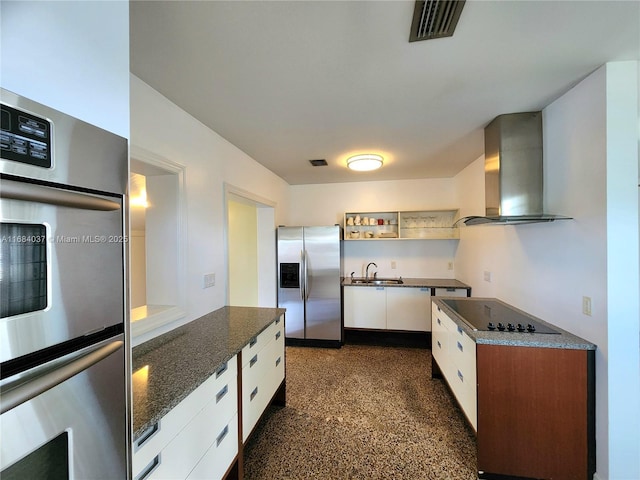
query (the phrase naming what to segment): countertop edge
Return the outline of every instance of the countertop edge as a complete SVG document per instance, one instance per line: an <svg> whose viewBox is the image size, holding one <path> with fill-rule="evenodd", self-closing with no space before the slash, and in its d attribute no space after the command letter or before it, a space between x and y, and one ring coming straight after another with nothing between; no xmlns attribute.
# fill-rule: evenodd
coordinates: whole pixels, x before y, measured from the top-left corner
<svg viewBox="0 0 640 480"><path fill-rule="evenodd" d="M505 332L484 332L471 329L463 320L461 316L442 301L448 297L435 297L431 300L439 307L477 344L548 348L585 350L596 350L598 346L555 325L545 321L496 298L486 298L474 297L462 299L468 301L478 300L482 301L487 300L496 301L560 332L560 335L553 335L533 333ZM461 300L459 297L454 299Z"/></svg>

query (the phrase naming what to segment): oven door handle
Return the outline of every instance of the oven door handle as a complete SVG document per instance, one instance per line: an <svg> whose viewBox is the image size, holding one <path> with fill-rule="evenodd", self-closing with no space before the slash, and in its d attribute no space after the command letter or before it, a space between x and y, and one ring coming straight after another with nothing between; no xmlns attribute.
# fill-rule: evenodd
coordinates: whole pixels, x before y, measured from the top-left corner
<svg viewBox="0 0 640 480"><path fill-rule="evenodd" d="M37 373L34 378L24 383L19 383L25 379L18 379L17 386L1 392L0 401L0 415L36 397L42 393L52 388L78 374L102 360L123 347L125 342L118 340L88 352L84 352L77 357L62 366L58 366L56 361L50 362L56 364L56 366Z"/></svg>
<svg viewBox="0 0 640 480"><path fill-rule="evenodd" d="M0 197L4 198L27 201L91 210L112 211L121 209L120 203L89 194L71 191L58 188L23 182L12 180L2 179L0 182Z"/></svg>

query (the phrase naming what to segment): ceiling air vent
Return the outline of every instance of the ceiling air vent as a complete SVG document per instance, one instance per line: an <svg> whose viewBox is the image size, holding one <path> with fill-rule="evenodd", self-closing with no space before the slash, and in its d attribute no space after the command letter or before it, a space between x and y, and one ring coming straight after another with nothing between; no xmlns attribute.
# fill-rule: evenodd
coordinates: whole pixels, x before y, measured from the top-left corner
<svg viewBox="0 0 640 480"><path fill-rule="evenodd" d="M328 165L326 160L324 159L316 159L314 160L309 160L312 166L316 167L321 166L326 166Z"/></svg>
<svg viewBox="0 0 640 480"><path fill-rule="evenodd" d="M414 13L409 42L452 36L464 5L465 0L417 0L415 4Z"/></svg>

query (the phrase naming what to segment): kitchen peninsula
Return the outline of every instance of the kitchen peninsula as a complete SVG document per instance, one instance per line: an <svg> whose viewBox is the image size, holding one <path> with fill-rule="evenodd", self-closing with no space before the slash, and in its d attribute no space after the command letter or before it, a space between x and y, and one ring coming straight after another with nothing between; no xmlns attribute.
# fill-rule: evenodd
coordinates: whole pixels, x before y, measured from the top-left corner
<svg viewBox="0 0 640 480"><path fill-rule="evenodd" d="M133 348L133 476L147 479L159 477L184 478L200 477L213 478L243 478L242 462L243 446L264 411L271 402L285 404L284 308L223 307L189 323Z"/></svg>
<svg viewBox="0 0 640 480"><path fill-rule="evenodd" d="M434 298L432 307L433 321L432 376L444 378L470 424L477 433L478 479L507 478L592 478L595 471L595 345L572 334L496 299L474 298Z"/></svg>

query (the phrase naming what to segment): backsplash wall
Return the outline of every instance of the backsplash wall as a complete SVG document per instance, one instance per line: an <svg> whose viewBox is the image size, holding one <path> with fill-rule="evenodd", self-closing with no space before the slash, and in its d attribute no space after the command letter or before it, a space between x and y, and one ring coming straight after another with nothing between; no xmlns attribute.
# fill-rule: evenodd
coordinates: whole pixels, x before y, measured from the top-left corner
<svg viewBox="0 0 640 480"><path fill-rule="evenodd" d="M343 225L344 212L359 212L363 214L369 212L456 209L454 181L449 178L432 179L384 181L376 182L356 182L332 184L297 185L290 187L291 197L289 216L290 225ZM348 276L353 270L356 276L364 275L364 269L369 262L376 262L379 277L399 277L454 278L455 265L451 265L455 256L458 240L359 240L344 242L344 275ZM396 269L392 268L391 262L396 262Z"/></svg>

